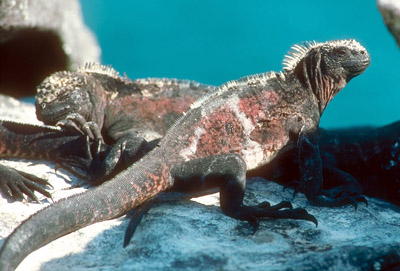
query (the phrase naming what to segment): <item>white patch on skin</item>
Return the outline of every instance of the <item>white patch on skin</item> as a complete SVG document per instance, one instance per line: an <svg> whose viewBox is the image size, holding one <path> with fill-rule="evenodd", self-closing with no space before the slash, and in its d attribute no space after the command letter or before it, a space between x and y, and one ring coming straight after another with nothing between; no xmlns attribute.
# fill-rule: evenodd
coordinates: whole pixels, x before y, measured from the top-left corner
<svg viewBox="0 0 400 271"><path fill-rule="evenodd" d="M186 160L184 161L188 161L192 159L197 150L197 146L198 142L202 135L203 135L207 132L206 131L203 127L197 127L194 132L194 137L189 147L185 148L180 151L180 155Z"/></svg>
<svg viewBox="0 0 400 271"><path fill-rule="evenodd" d="M209 101L228 91L234 92L235 90L239 89L243 86L258 85L267 85L269 80L276 77L276 72L268 72L266 73L262 73L243 77L237 80L228 81L228 82L215 89L194 102L190 107L190 109L198 108ZM284 79L283 73L281 75Z"/></svg>
<svg viewBox="0 0 400 271"><path fill-rule="evenodd" d="M245 112L240 111L239 107L240 99L235 95L231 100L229 104L230 109L235 113L236 117L241 124L243 128L244 137L245 140L243 146L245 147L241 150L241 154L246 163L248 170L256 168L261 165L265 163L265 159L264 155L263 146L257 142L250 139L251 132L257 127L252 124L251 120L243 113Z"/></svg>

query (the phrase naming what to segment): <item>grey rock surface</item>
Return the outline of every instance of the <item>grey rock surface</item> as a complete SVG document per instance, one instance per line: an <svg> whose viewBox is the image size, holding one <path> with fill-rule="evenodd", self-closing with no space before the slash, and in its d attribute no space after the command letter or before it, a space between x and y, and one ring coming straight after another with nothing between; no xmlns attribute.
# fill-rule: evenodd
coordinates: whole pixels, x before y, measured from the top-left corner
<svg viewBox="0 0 400 271"><path fill-rule="evenodd" d="M2 0L0 3L0 26L6 29L14 27L24 27L29 28L33 27L45 30L46 29L54 31L59 36L63 43L63 49L69 58L69 63L75 68L84 64L88 61L99 61L100 53L100 49L95 36L92 32L84 23L79 0L71 0L67 1L57 0L47 1L37 0L33 1L25 0Z"/></svg>
<svg viewBox="0 0 400 271"><path fill-rule="evenodd" d="M391 33L392 33L396 40L399 47L400 47L400 1L396 0L379 0L377 1L379 10L381 13L385 23Z"/></svg>
<svg viewBox="0 0 400 271"><path fill-rule="evenodd" d="M295 207L304 207L319 220L318 228L310 222L287 220L263 220L258 231L253 235L247 222L238 221L224 215L219 208L218 193L188 200L179 200L155 205L144 218L127 248L122 247L124 232L129 220L121 218L95 224L65 236L45 246L28 256L19 267L17 271L55 270L66 271L119 270L123 271L140 270L309 270L395 270L400 267L400 208L379 200L368 198L369 206L361 204L356 211L352 206L337 208L326 208L311 206L302 194L292 200L292 190L288 189L284 191L280 185L260 178L252 178L248 184L245 200L246 204L254 204L267 200L274 204L284 200L290 200ZM48 179L56 187L52 192L56 200L81 191L87 188L66 189L78 180L63 171L54 173L54 165L40 161L7 161L1 162ZM41 204L22 202L13 202L0 196L0 245L4 242L4 238L24 219L49 203L44 198ZM0 96L0 117L6 114L22 121L28 119L24 108L33 110L33 105L21 104ZM2 107L8 102L7 111Z"/></svg>
<svg viewBox="0 0 400 271"><path fill-rule="evenodd" d="M0 56L2 60L0 64L0 92L15 96L35 95L35 88L45 77L58 70L74 69L87 62L100 61L100 49L95 36L84 23L79 0L64 1L60 0L37 0L33 1L25 0L1 0L0 5ZM23 75L24 80L20 80Z"/></svg>

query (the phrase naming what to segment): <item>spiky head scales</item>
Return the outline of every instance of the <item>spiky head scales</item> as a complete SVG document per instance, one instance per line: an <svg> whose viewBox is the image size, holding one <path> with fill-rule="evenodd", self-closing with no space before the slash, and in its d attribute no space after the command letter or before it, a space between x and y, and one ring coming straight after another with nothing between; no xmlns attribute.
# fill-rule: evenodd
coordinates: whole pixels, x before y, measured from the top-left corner
<svg viewBox="0 0 400 271"><path fill-rule="evenodd" d="M52 74L48 77L44 79L41 84L37 87L36 102L40 104L45 103L49 103L53 101L58 97L64 94L68 94L74 91L78 91L87 84L87 80L85 75L94 74L98 74L107 76L107 77L123 81L125 79L114 69L110 66L101 65L101 64L93 62L89 62L91 63L86 63L83 67L79 67L76 71L65 71L57 72Z"/></svg>
<svg viewBox="0 0 400 271"><path fill-rule="evenodd" d="M313 42L308 42L301 45L294 45L289 53L284 59L283 63L286 74L290 73L296 76L305 88L311 90L316 96L319 101L321 115L327 105L340 90L354 77L360 74L369 66L370 60L368 52L360 43L353 39L347 40L338 40L321 43Z"/></svg>
<svg viewBox="0 0 400 271"><path fill-rule="evenodd" d="M77 74L73 72L65 71L57 72L53 74L48 77L37 87L36 102L40 104L45 103L49 103L53 101L65 93L70 93L73 91L77 91L87 84L86 78Z"/></svg>
<svg viewBox="0 0 400 271"><path fill-rule="evenodd" d="M291 47L291 49L285 57L283 61L283 69L287 72L292 71L305 56L312 50L316 48L324 46L325 47L335 47L344 46L351 49L360 51L365 49L360 43L353 39L348 39L346 40L335 40L321 43L313 41L309 42L304 42L300 44L296 44Z"/></svg>

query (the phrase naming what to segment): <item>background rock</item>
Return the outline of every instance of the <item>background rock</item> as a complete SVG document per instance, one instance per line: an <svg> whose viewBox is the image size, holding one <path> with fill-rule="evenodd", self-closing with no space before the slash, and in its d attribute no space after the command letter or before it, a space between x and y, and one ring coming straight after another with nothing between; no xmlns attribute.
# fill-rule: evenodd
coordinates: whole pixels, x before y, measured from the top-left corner
<svg viewBox="0 0 400 271"><path fill-rule="evenodd" d="M95 224L58 239L28 256L19 267L17 271L56 270L64 271L75 270L85 271L100 270L286 270L396 270L400 267L400 211L398 207L382 201L370 198L368 207L362 204L356 210L351 206L339 208L324 208L311 206L302 194L292 200L292 189L283 191L281 185L258 178L254 178L249 181L245 199L246 204L254 204L266 200L274 204L284 200L290 200L295 207L304 207L319 220L318 228L310 222L287 220L265 220L261 222L259 230L253 235L247 222L238 221L223 215L218 206L218 193L190 200L181 200L155 205L144 218L127 248L122 247L124 231L128 223L128 219L120 218ZM40 161L23 161L10 160L1 162L51 180L55 188L52 192L56 200L84 190L85 188L65 189L78 181L63 170L54 173L54 165ZM0 245L4 242L5 238L20 222L39 209L49 204L44 198L41 204L16 202L0 197ZM5 115L21 121L31 120L34 110L32 105L20 103L3 96L0 100L0 117ZM4 110L3 104L7 104L8 109Z"/></svg>
<svg viewBox="0 0 400 271"><path fill-rule="evenodd" d="M391 33L392 33L396 40L400 48L400 1L396 0L378 0L378 7L383 17L385 23Z"/></svg>
<svg viewBox="0 0 400 271"><path fill-rule="evenodd" d="M100 51L96 38L83 22L79 0L64 1L60 0L37 0L33 1L23 0L1 0L0 6L0 92L17 97L35 95L37 85L46 77L55 71L75 68L89 61L99 61Z"/></svg>

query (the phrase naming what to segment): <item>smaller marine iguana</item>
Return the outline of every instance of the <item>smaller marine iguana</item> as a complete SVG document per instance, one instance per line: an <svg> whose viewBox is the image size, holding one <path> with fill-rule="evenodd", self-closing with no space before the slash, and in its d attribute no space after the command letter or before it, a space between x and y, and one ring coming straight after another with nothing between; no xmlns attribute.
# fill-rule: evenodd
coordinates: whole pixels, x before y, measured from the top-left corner
<svg viewBox="0 0 400 271"><path fill-rule="evenodd" d="M36 100L37 116L47 124L57 124L67 129L55 136L56 131L49 128L41 128L28 124L5 122L6 126L0 127L5 132L3 136L14 138L16 142L30 142L30 144L15 145L7 141L3 142L3 157L14 157L32 159L39 159L43 158L59 164L80 178L92 185L98 185L108 179L140 158L155 146L158 139L162 137L168 129L189 106L198 98L204 95L215 87L187 80L159 78L137 79L133 81L121 76L113 68L95 63L89 63L74 72L58 72L45 79L38 89ZM34 183L47 183L46 181L16 170L0 166L0 175L13 177L0 179L0 189L9 196L22 199L24 194L32 198L35 190L49 197L50 194ZM82 150L90 148L85 157L82 153L76 153L77 145L75 134L76 130L90 138L87 142L88 146L81 146ZM75 141L69 154L66 147L60 152L59 146L68 140ZM113 147L104 143L100 144L93 141L95 134L97 140L103 141L103 135ZM31 148L31 143L35 144L36 137L43 149ZM69 157L68 162L60 164L60 161ZM9 130L10 125L19 132ZM18 145L24 149L17 149Z"/></svg>
<svg viewBox="0 0 400 271"><path fill-rule="evenodd" d="M57 202L33 215L20 225L7 239L0 252L0 271L14 270L27 254L59 237L77 229L96 222L116 217L152 198L162 191L172 188L187 190L200 190L215 187L220 188L220 207L225 214L236 219L248 221L256 229L259 217L286 218L308 220L316 223L316 219L303 209L283 209L286 205L270 206L266 204L255 206L243 205L246 171L264 166L281 153L297 146L301 176L301 190L313 204L325 206L339 206L364 199L361 195L352 195L343 197L331 198L322 194L322 166L318 143L318 127L320 116L331 99L354 77L360 74L368 67L370 60L367 51L355 40L343 40L323 43L310 43L305 46L295 46L291 57L287 58L287 64L284 73L267 73L251 76L225 84L199 100L172 127L156 147L140 160L104 184L86 192Z"/></svg>
<svg viewBox="0 0 400 271"><path fill-rule="evenodd" d="M43 81L37 88L36 103L36 111L38 119L49 125L57 125L81 132L85 136L100 143L105 142L114 147L103 162L103 172L97 175L109 176L117 163L122 163L125 168L141 157L153 147L147 141L161 138L180 116L196 100L211 91L214 87L187 80L160 78L137 79L132 81L126 77L122 77L113 68L94 63L89 63L73 72L65 71L54 73ZM100 183L96 179L96 184Z"/></svg>

